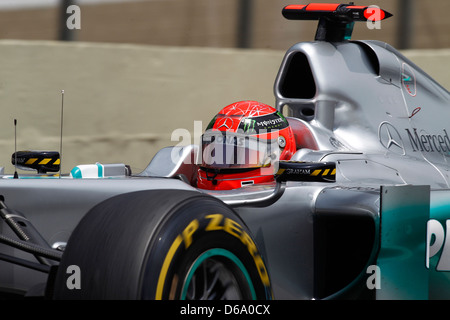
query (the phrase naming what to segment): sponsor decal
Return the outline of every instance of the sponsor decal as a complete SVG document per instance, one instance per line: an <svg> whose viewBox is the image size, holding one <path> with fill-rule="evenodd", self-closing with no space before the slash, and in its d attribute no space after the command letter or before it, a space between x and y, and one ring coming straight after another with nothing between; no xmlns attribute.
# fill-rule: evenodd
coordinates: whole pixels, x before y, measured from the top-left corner
<svg viewBox="0 0 450 320"><path fill-rule="evenodd" d="M219 120L218 119L217 125L217 129L221 129L225 128L227 130L231 129L233 126L233 119L229 117L226 117Z"/></svg>
<svg viewBox="0 0 450 320"><path fill-rule="evenodd" d="M450 152L450 138L445 128L441 134L419 134L417 128L413 128L412 131L409 129L405 129L407 133L411 146L413 151L430 152L435 152L446 153Z"/></svg>
<svg viewBox="0 0 450 320"><path fill-rule="evenodd" d="M250 118L245 118L239 125L238 129L240 129L246 133L256 133L254 134L260 133L260 130L280 130L288 127L288 123L284 116L278 112L274 113Z"/></svg>
<svg viewBox="0 0 450 320"><path fill-rule="evenodd" d="M416 115L417 113L421 111L421 107L416 107L412 112L410 116L408 118L410 119Z"/></svg>
<svg viewBox="0 0 450 320"><path fill-rule="evenodd" d="M439 133L428 134L425 130L414 128L405 128L407 138L413 152L425 152L430 153L435 152L443 154L450 154L450 136L446 129L444 129ZM398 154L405 155L405 144L399 131L389 122L386 121L381 123L378 129L378 137L381 145L388 150ZM416 114L421 108L416 108Z"/></svg>
<svg viewBox="0 0 450 320"><path fill-rule="evenodd" d="M242 128L244 132L253 132L257 131L255 129L256 120L247 118L246 118L241 122L240 127L241 128Z"/></svg>
<svg viewBox="0 0 450 320"><path fill-rule="evenodd" d="M348 150L348 149L342 142L335 138L334 137L330 137L329 140L330 143L334 148L339 149L343 149Z"/></svg>
<svg viewBox="0 0 450 320"><path fill-rule="evenodd" d="M405 154L404 144L400 134L394 126L388 122L382 122L379 127L378 134L379 140L383 147L390 151L403 155Z"/></svg>
<svg viewBox="0 0 450 320"><path fill-rule="evenodd" d="M409 95L415 97L417 93L416 86L416 78L414 72L410 66L404 63L403 62L402 69L402 83L403 87Z"/></svg>
<svg viewBox="0 0 450 320"><path fill-rule="evenodd" d="M434 256L438 256L439 258L438 262L436 265L436 271L450 271L450 240L448 236L450 225L450 220L446 220L445 224L445 228L439 221L434 219L430 219L427 223L427 235L426 258L426 268L429 269L430 267L430 261ZM440 257L437 253L441 252Z"/></svg>

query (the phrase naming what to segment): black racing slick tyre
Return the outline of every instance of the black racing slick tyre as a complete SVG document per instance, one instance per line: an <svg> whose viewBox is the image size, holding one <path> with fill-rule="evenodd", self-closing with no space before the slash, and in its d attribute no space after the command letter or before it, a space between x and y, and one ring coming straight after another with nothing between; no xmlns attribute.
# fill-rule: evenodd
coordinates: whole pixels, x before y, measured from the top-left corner
<svg viewBox="0 0 450 320"><path fill-rule="evenodd" d="M248 229L236 213L221 201L210 196L193 191L167 190L149 190L130 193L116 196L101 203L88 212L75 229L69 240L56 275L53 295L54 299L184 299L191 300L214 299L270 299L272 296L268 272L264 261ZM79 278L75 277L73 270L79 271ZM78 287L72 282L79 280Z"/></svg>

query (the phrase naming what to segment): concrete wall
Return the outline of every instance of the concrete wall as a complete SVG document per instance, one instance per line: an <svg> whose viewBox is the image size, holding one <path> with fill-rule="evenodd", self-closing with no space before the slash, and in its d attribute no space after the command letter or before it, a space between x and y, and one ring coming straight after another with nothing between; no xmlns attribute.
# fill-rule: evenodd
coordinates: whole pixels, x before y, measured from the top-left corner
<svg viewBox="0 0 450 320"><path fill-rule="evenodd" d="M1 107L0 128L0 165L5 166L7 172L12 172L11 155L14 150L14 119L18 119L17 134L18 150L33 149L59 150L61 106L62 98L60 90L64 90L64 116L63 171L67 172L77 164L101 162L106 163L123 162L130 165L136 173L145 167L157 150L165 146L178 144L178 140L171 141L171 133L179 128L194 132L194 121L202 121L202 130L219 109L237 100L252 99L274 105L273 84L284 52L273 50L249 50L150 46L138 45L81 43L64 43L48 41L28 41L2 40L0 44L0 95ZM405 51L404 53L446 87L450 88L449 62L450 49L427 51Z"/></svg>

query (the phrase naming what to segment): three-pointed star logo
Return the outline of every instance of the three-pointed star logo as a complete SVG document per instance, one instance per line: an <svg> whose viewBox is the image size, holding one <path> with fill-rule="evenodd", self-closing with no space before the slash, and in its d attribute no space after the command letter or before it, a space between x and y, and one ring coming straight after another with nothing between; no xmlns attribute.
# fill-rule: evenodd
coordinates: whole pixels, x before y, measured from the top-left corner
<svg viewBox="0 0 450 320"><path fill-rule="evenodd" d="M233 119L227 117L219 120L218 124L217 129L224 127L228 130L233 127Z"/></svg>
<svg viewBox="0 0 450 320"><path fill-rule="evenodd" d="M399 132L393 125L388 122L384 122L380 124L378 131L378 135L380 143L388 150L398 154L404 155L405 151L403 141Z"/></svg>

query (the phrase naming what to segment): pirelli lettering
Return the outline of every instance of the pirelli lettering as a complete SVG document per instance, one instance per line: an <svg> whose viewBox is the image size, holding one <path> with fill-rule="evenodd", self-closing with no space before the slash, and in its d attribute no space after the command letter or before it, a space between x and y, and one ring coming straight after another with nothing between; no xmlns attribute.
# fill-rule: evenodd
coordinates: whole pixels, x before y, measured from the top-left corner
<svg viewBox="0 0 450 320"><path fill-rule="evenodd" d="M215 213L196 218L190 221L174 239L166 255L161 268L157 284L155 299L159 300L163 298L164 285L165 285L170 268L173 266L177 252L191 248L199 238L203 235L211 233L223 232L237 239L244 247L248 252L252 259L261 282L266 286L270 287L270 281L268 272L262 257L255 243L245 229L240 223L225 215L220 213Z"/></svg>

